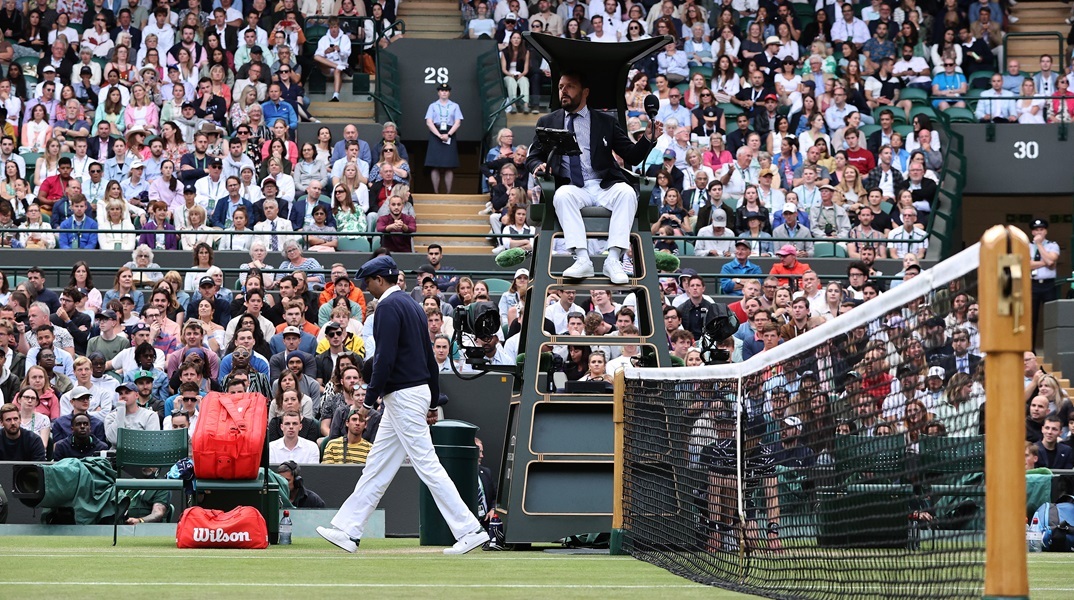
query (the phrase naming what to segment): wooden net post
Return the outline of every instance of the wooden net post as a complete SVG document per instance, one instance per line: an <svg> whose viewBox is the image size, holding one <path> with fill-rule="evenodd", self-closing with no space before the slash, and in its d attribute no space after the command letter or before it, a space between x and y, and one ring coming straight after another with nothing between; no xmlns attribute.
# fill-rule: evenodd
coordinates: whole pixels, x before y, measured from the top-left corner
<svg viewBox="0 0 1074 600"><path fill-rule="evenodd" d="M981 351L985 352L986 410L986 447L985 451L986 517L985 598L1028 598L1028 585L1024 519L1026 508L1026 490L1024 460L1024 418L1023 353L1032 350L1031 295L1028 240L1024 232L1011 226L994 226L981 237L978 281L979 291Z"/></svg>

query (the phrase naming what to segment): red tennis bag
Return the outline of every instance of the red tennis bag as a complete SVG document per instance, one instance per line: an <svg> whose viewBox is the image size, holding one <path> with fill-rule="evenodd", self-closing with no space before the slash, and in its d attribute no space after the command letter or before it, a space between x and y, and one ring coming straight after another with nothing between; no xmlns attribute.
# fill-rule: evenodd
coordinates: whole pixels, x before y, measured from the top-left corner
<svg viewBox="0 0 1074 600"><path fill-rule="evenodd" d="M178 523L176 537L178 548L222 548L263 549L268 547L268 534L265 520L256 508L248 506L239 506L230 511L210 510L195 506L185 510Z"/></svg>
<svg viewBox="0 0 1074 600"><path fill-rule="evenodd" d="M192 457L197 477L203 479L253 479L257 477L266 435L268 410L266 398L259 393L226 394L213 392L208 394L201 402L192 440Z"/></svg>

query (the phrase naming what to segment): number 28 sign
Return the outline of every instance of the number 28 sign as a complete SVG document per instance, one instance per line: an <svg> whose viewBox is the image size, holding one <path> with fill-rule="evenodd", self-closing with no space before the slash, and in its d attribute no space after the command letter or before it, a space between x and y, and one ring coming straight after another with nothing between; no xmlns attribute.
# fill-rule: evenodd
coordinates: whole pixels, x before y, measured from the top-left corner
<svg viewBox="0 0 1074 600"><path fill-rule="evenodd" d="M449 82L449 71L447 67L425 67L424 72L424 83L436 85Z"/></svg>

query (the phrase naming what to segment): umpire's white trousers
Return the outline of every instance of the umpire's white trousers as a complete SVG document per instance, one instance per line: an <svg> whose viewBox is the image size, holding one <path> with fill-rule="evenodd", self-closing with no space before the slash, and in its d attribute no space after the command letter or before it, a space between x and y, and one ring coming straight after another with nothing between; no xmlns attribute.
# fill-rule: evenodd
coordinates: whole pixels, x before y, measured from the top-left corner
<svg viewBox="0 0 1074 600"><path fill-rule="evenodd" d="M580 209L585 207L598 206L612 211L608 229L608 247L629 248L629 235L637 211L638 199L636 192L629 184L622 182L616 183L607 189L602 189L599 180L588 180L583 188L569 184L559 187L555 192L553 201L557 216L562 226L566 245L571 250L587 247L586 232Z"/></svg>
<svg viewBox="0 0 1074 600"><path fill-rule="evenodd" d="M383 397L384 411L379 429L362 474L353 492L343 504L332 520L332 525L356 539L361 539L365 524L376 508L391 481L407 456L420 479L429 489L441 513L456 539L481 528L476 518L464 502L435 454L426 417L430 404L430 389L426 384L393 392Z"/></svg>

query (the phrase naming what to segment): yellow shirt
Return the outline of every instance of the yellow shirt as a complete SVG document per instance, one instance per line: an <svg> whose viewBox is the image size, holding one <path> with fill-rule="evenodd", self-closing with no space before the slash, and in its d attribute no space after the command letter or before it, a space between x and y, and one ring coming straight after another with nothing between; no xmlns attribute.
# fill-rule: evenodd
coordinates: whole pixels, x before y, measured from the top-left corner
<svg viewBox="0 0 1074 600"><path fill-rule="evenodd" d="M340 437L328 441L325 447L321 463L326 464L365 464L372 445L369 441L363 439L357 444L346 444L346 437Z"/></svg>
<svg viewBox="0 0 1074 600"><path fill-rule="evenodd" d="M349 339L344 343L344 348L348 351L352 352L364 358L365 354L364 342L361 336L348 332ZM329 340L326 338L319 341L316 352L320 354L328 350L330 345Z"/></svg>

